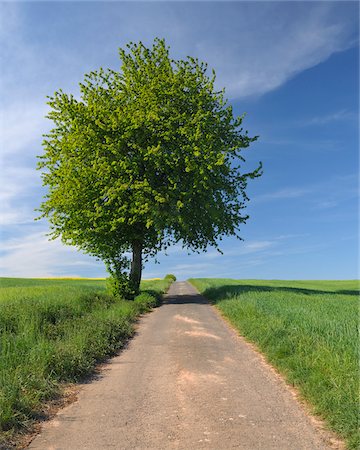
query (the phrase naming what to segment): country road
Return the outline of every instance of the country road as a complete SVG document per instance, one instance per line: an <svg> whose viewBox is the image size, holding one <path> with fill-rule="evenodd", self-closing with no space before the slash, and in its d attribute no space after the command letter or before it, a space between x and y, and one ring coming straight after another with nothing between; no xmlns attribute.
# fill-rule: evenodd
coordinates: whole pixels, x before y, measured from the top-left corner
<svg viewBox="0 0 360 450"><path fill-rule="evenodd" d="M229 326L188 282L176 282L171 287L164 304L140 320L137 334L126 349L106 364L99 379L82 386L77 401L61 410L54 419L46 423L41 432L30 445L30 449L94 450L109 449L172 449L195 450L200 449L229 450L233 448L251 450L329 449L323 434L316 430L310 418L306 415L282 380L262 360Z"/></svg>

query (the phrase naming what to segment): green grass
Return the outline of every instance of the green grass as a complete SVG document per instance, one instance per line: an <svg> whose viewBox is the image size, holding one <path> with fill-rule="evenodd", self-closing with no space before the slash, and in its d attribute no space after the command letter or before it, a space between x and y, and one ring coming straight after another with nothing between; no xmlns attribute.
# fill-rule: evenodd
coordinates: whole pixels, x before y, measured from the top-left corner
<svg viewBox="0 0 360 450"><path fill-rule="evenodd" d="M331 429L345 440L349 449L360 449L360 442L358 429L359 385L359 344L358 333L359 305L358 301L359 281L273 281L214 279L191 279L192 284L217 306L220 310L247 339L252 342L266 355L268 360L284 375L288 382L297 387L301 394L313 407L313 412L323 418Z"/></svg>
<svg viewBox="0 0 360 450"><path fill-rule="evenodd" d="M6 288L33 287L37 286L42 287L49 286L53 287L57 286L66 287L91 287L91 289L97 288L101 289L105 289L105 279L77 278L10 278L0 277L0 289Z"/></svg>
<svg viewBox="0 0 360 450"><path fill-rule="evenodd" d="M117 300L106 293L105 280L93 280L87 279L69 280L0 278L0 432L0 447L3 442L9 442L16 431L28 429L34 419L38 418L44 401L54 398L61 394L63 382L76 382L92 372L98 362L113 354L121 348L134 331L134 323L139 314L148 310L159 302L159 297L169 286L171 280L155 280L141 282L141 294L133 301Z"/></svg>

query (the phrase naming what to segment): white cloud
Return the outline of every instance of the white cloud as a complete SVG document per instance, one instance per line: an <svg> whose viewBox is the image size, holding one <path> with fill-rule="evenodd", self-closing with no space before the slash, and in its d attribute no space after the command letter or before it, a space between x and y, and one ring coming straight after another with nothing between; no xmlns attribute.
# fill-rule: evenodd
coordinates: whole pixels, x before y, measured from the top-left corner
<svg viewBox="0 0 360 450"><path fill-rule="evenodd" d="M320 201L322 202L318 202L314 208L317 209L328 209L333 208L339 205L338 204L336 201Z"/></svg>
<svg viewBox="0 0 360 450"><path fill-rule="evenodd" d="M298 121L298 125L303 126L317 126L326 125L333 122L354 120L358 119L358 115L353 112L343 109L338 111L328 114L321 116L316 116L306 120L299 122Z"/></svg>
<svg viewBox="0 0 360 450"><path fill-rule="evenodd" d="M302 238L310 236L310 234L308 233L290 233L288 234L284 234L276 237L275 239L278 240L282 240L295 239Z"/></svg>
<svg viewBox="0 0 360 450"><path fill-rule="evenodd" d="M7 206L5 207L1 204L0 225L3 226L12 225L27 224L32 222L33 218L30 212L24 207L21 208L15 211L12 207Z"/></svg>
<svg viewBox="0 0 360 450"><path fill-rule="evenodd" d="M255 252L263 250L268 248L272 246L274 243L270 241L250 241L252 242L245 243L244 247L247 252Z"/></svg>
<svg viewBox="0 0 360 450"><path fill-rule="evenodd" d="M276 191L256 196L252 199L252 203L256 203L273 200L277 200L290 199L299 198L312 192L310 188L285 188Z"/></svg>
<svg viewBox="0 0 360 450"><path fill-rule="evenodd" d="M256 254L260 255L265 254L277 244L275 240L250 240L242 243L237 246L233 246L229 249L225 248L223 252L225 257L239 257L243 256L247 258L252 254Z"/></svg>
<svg viewBox="0 0 360 450"><path fill-rule="evenodd" d="M337 175L326 178L322 182L307 185L303 187L288 187L258 195L252 199L252 203L254 204L271 201L285 200L302 198L307 196L309 201L316 201L317 205L322 206L326 208L347 200L358 198L359 193L358 186L359 178L358 174L350 174L346 175ZM337 189L333 189L335 185Z"/></svg>
<svg viewBox="0 0 360 450"><path fill-rule="evenodd" d="M159 274L165 273L173 273L180 279L188 278L194 276L200 277L202 276L206 276L211 273L215 273L217 268L217 264L203 263L197 260L196 255L192 258L188 258L194 261L191 263L175 264L177 263L167 264L160 264L158 272L152 271L148 273L145 269L144 274L145 276L150 277L149 273L152 274L158 274L156 276L163 276Z"/></svg>
<svg viewBox="0 0 360 450"><path fill-rule="evenodd" d="M201 14L196 15L196 25L189 29L189 19L186 13L181 14L182 21L183 43L190 45L195 42L194 49L196 56L208 62L210 67L214 67L218 75L218 85L226 87L228 95L232 97L240 97L263 94L277 88L298 73L322 62L335 52L346 49L354 43L352 33L354 29L353 18L344 14L340 7L329 3L297 4L286 4L268 3L254 4L232 2L223 6L215 12L217 5L204 8L200 3ZM207 33L208 28L213 33Z"/></svg>
<svg viewBox="0 0 360 450"><path fill-rule="evenodd" d="M0 39L9 40L13 38L14 31L18 28L19 24L19 12L18 8L16 4L12 4L5 2L0 2L0 9L1 12L0 17Z"/></svg>
<svg viewBox="0 0 360 450"><path fill-rule="evenodd" d="M44 232L36 232L28 235L9 239L8 241L3 242L2 249L4 253L0 260L0 270L1 276L22 277L39 277L68 276L85 276L81 269L86 269L86 273L91 268L94 272L100 276L104 276L104 270L102 264L96 261L96 259L82 254L73 248L64 246L59 240L49 241Z"/></svg>
<svg viewBox="0 0 360 450"><path fill-rule="evenodd" d="M58 83L65 87L69 82L69 77L81 74L81 70L97 68L108 60L113 62L118 45L123 46L128 42L141 40L150 46L155 36L165 37L171 48L171 52L177 59L192 55L209 63L217 72L219 87L226 87L228 95L233 98L266 93L280 86L296 74L325 60L334 53L354 45L354 38L356 31L356 5L325 2L261 2L236 2L215 2L205 3L197 2L179 3L175 2L163 3L116 2L112 3L80 5L69 3L66 9L59 10L59 24L65 13L69 16L69 22L75 30L84 23L79 20L86 8L86 25L90 33L97 36L96 43L91 41L83 43L80 34L74 34L74 45L65 47L58 41L52 41L50 47L44 44L40 47L25 41L21 27L27 21L22 8L11 5L6 9L14 16L3 35L11 50L11 55L16 55L16 64L24 63L31 82L37 81L49 85L49 79L57 75ZM59 28L59 39L62 31L67 32Z"/></svg>
<svg viewBox="0 0 360 450"><path fill-rule="evenodd" d="M37 215L34 210L34 190L38 188L41 184L40 178L40 174L32 168L22 167L8 167L3 164L1 174L0 210L0 225L12 225L32 222Z"/></svg>
<svg viewBox="0 0 360 450"><path fill-rule="evenodd" d="M23 101L4 106L0 109L0 127L1 155L4 162L6 157L14 157L16 154L32 156L41 153L40 143L42 139L42 135L48 128L48 124L44 119L47 109L44 99Z"/></svg>
<svg viewBox="0 0 360 450"><path fill-rule="evenodd" d="M54 24L46 26L44 19L48 5L31 3L25 7L20 3L0 3L1 17L0 36L2 52L0 136L3 159L1 165L1 223L5 225L29 223L34 217L33 207L38 206L41 181L33 166L34 157L41 152L41 135L50 126L44 118L46 112L45 95L62 86L66 92L75 88L85 72L102 65L117 68L116 49L132 39L150 44L155 36L165 37L175 58L184 58L189 54L207 62L217 71L219 87L227 87L227 96L234 98L263 94L277 88L298 73L323 61L335 52L345 49L353 44L354 18L348 6L344 7L328 2L307 4L240 2L188 3L185 8L182 3L111 3L78 5L73 1L65 7L54 3L51 8L59 8ZM102 265L57 241L49 243L40 231L28 235L25 229L16 226L12 232L15 237L3 243L6 252L1 262L2 274L12 276L37 276L74 275L73 268L91 267L103 274ZM218 263L208 264L194 259L195 265L173 265L171 270L163 263L158 271L177 271L188 276L219 272ZM257 201L261 201L301 197L310 193L308 188L286 188L257 197ZM249 241L233 251L238 255L266 252L273 246L272 241ZM341 120L346 113L341 111L331 116L311 119L314 124L334 120ZM187 253L180 245L169 249L169 254L178 257ZM89 35L97 37L87 42L76 25L83 27L85 22ZM208 252L202 261L222 256L216 252ZM57 27L57 32L48 41L46 31L51 31L52 27ZM66 41L66 30L73 32L71 42ZM41 27L34 33L36 21L41 19ZM261 264L261 259L254 259L253 264ZM66 28L68 21L72 27Z"/></svg>

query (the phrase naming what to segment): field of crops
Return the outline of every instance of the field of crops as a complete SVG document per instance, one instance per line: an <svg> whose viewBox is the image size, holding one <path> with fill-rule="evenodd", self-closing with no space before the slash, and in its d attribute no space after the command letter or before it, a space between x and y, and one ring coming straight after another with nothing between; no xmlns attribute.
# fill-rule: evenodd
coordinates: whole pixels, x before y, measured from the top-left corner
<svg viewBox="0 0 360 450"><path fill-rule="evenodd" d="M135 320L139 314L148 310L158 302L160 294L166 290L170 283L170 279L145 281L141 285L141 294L132 301L118 300L106 293L105 280L77 279L28 279L0 278L0 443L9 442L14 432L28 427L32 420L37 418L41 412L43 402L60 395L63 382L74 382L91 373L97 363L117 351L133 333Z"/></svg>
<svg viewBox="0 0 360 450"><path fill-rule="evenodd" d="M191 281L208 299L212 301L240 332L244 336L256 345L267 357L268 361L278 369L292 385L296 386L302 395L313 407L313 412L321 416L333 430L346 440L349 448L354 449L360 448L358 429L359 362L359 341L357 331L359 315L359 283L355 281L273 281L214 279L192 279Z"/></svg>

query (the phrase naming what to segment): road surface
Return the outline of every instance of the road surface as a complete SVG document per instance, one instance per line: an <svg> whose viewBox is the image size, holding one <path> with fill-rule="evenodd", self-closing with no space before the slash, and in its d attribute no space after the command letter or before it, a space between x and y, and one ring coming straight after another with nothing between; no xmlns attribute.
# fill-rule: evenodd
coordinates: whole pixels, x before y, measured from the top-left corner
<svg viewBox="0 0 360 450"><path fill-rule="evenodd" d="M229 326L188 282L176 282L171 287L164 304L140 320L137 334L124 351L105 365L98 380L82 386L77 401L59 412L55 418L44 425L41 434L36 437L30 445L30 449L94 450L109 449L181 449L185 450L210 449L219 450L242 449L251 450L330 449L323 434L315 429L313 423L280 378L262 360Z"/></svg>

